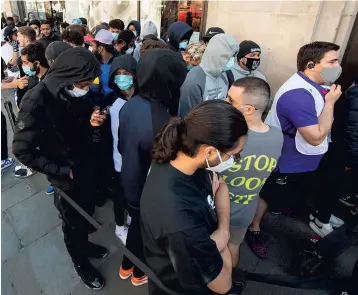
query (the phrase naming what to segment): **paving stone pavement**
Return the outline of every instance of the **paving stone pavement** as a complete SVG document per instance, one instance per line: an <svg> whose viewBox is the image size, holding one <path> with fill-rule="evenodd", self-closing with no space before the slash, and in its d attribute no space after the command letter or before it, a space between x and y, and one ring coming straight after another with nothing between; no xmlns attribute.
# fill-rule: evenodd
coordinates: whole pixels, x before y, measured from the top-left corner
<svg viewBox="0 0 358 295"><path fill-rule="evenodd" d="M1 282L1 295L76 295L95 294L87 289L80 281L74 270L69 256L64 245L60 221L56 210L53 204L53 197L46 195L45 191L48 183L45 177L38 173L27 179L19 179L14 177L12 173L13 167L5 171L1 178L1 261L2 265ZM111 237L104 235L104 231L100 230L90 236L90 240L107 247L111 254L102 262L92 262L99 269L106 279L106 285L103 290L96 293L106 295L143 295L148 294L147 286L133 287L130 282L121 280L118 276L118 268L122 259L122 251L115 246ZM285 274L289 263L289 254L290 250L281 239L276 239L275 235L267 235L270 258L264 261L254 256L245 243L243 244L240 265L243 269L254 272L267 273ZM312 233L306 224L280 216L276 217L268 215L263 226L271 228L271 232L277 232L281 237L292 238L292 227L296 228L295 235L304 235L308 236ZM290 294L324 295L328 292L299 290L249 282L244 292L245 295ZM354 257L358 257L358 247L353 247L337 259L335 266L335 273L348 274L353 266ZM105 226L110 226L114 230L114 219L112 207L112 202L108 201L103 208L97 208L95 218ZM10 124L8 124L9 146L11 146L12 134ZM3 101L8 99L9 95L3 92Z"/></svg>

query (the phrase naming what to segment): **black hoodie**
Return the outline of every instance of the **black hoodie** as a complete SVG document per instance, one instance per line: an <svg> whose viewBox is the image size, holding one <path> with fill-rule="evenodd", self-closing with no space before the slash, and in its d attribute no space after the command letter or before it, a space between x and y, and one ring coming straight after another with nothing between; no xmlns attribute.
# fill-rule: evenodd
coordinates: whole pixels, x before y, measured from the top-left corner
<svg viewBox="0 0 358 295"><path fill-rule="evenodd" d="M189 40L191 37L193 33L193 29L186 23L182 22L176 22L169 26L167 37L168 35L168 40L165 40L166 42L168 41L168 44L172 50L177 51L179 51L179 43L183 40Z"/></svg>
<svg viewBox="0 0 358 295"><path fill-rule="evenodd" d="M139 21L133 20L127 25L127 29L130 29L128 28L132 25L135 27L137 35L136 38L139 38L141 34L141 26Z"/></svg>
<svg viewBox="0 0 358 295"><path fill-rule="evenodd" d="M140 60L137 67L137 80L140 94L130 99L122 108L119 119L119 132L118 136L119 140L119 151L122 156L122 176L124 197L127 203L134 208L139 208L141 194L151 162L151 153L154 137L167 121L170 116L168 109L177 110L180 92L180 88L184 81L187 72L185 63L180 54L166 49L152 49L145 54ZM174 110L172 114L177 114Z"/></svg>
<svg viewBox="0 0 358 295"><path fill-rule="evenodd" d="M87 96L76 98L70 96L64 88L80 81L92 80L100 74L100 65L92 53L83 48L72 48L63 52L53 63L45 79L26 93L22 100L21 108L19 112L17 127L15 131L13 143L13 153L21 162L33 169L49 176L53 184L57 185L64 181L69 181L69 173L71 168L75 177L79 175L79 170L83 171L83 167L92 164L94 147L99 141L95 129L89 123L91 114L93 110L93 105Z"/></svg>

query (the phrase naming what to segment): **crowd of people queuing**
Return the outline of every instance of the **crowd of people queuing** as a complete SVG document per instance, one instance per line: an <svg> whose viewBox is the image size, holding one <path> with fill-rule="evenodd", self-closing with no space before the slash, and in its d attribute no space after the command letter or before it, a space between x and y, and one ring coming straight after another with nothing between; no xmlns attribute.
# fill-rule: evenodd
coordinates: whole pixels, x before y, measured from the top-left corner
<svg viewBox="0 0 358 295"><path fill-rule="evenodd" d="M210 28L200 42L189 43L194 30L184 22L174 22L161 39L154 23L149 21L144 24L134 20L125 25L121 19L115 19L89 29L85 18L73 19L72 24L62 23L59 35L54 32L52 22L32 19L24 27L15 17L7 19L1 56L6 66L6 79L2 83L2 89L15 89L14 95L19 112L11 151L22 164L14 169L17 177L28 177L35 171L45 174L51 184L48 193L56 186L66 193L90 215L110 197L113 201L116 226L115 233L131 252L150 267L166 287L180 294L240 294L243 287L232 282L232 271L239 265L240 247L246 237L249 246L258 257L265 259L268 253L260 230L261 221L267 210L278 215L285 209L302 209L308 200L313 202L309 225L321 238L344 224L344 220L333 214L338 200L348 206L352 215L358 216L357 181L350 183L350 190L339 196L317 171L330 145L335 102L343 95L347 100L347 118L344 131L348 166L357 177L358 164L358 80L343 94L340 86L335 84L342 71L338 58L340 47L336 44L318 41L301 46L297 55L297 70L273 96L264 75L258 71L261 59L261 46L250 39L240 42L220 28ZM89 289L100 290L104 285L104 279L88 258L103 259L108 255L107 248L88 242L88 234L94 230L77 211L55 192L54 200L63 222L64 241L78 274ZM148 276L125 256L118 270L122 279L130 278L134 287L148 283ZM6 119L2 113L2 170L14 164L7 151ZM167 294L150 280L149 294Z"/></svg>

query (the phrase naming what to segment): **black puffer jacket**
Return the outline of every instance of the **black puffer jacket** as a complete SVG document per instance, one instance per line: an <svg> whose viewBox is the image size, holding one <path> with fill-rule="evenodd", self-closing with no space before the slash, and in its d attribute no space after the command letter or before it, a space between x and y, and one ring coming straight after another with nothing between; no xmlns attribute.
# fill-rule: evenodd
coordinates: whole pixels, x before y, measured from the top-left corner
<svg viewBox="0 0 358 295"><path fill-rule="evenodd" d="M71 48L61 54L52 65L45 79L27 92L23 98L13 142L13 152L20 162L35 170L48 175L51 181L56 185L56 181L68 180L70 168L75 176L78 167L92 162L96 146L99 141L97 129L92 127L89 122L93 107L91 100L85 97L75 98L70 96L65 88L77 82L95 79L100 73L100 65L92 53L83 48Z"/></svg>
<svg viewBox="0 0 358 295"><path fill-rule="evenodd" d="M358 84L352 87L347 90L347 118L345 132L345 136L346 144L348 148L348 153L349 159L356 169L358 169Z"/></svg>

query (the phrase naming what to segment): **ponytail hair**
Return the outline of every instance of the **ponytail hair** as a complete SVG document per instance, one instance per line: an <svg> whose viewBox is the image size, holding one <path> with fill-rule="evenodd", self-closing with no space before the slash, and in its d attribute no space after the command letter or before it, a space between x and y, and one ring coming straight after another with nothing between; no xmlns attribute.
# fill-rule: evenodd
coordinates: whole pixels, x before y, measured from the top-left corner
<svg viewBox="0 0 358 295"><path fill-rule="evenodd" d="M158 163L166 163L176 159L178 152L182 152L189 157L194 157L201 145L213 146L222 152L227 152L235 148L240 138L248 133L248 127L242 113L228 103L221 100L210 100L202 103L191 110L187 116L183 118L177 117L172 117L159 133L155 136L152 157Z"/></svg>

